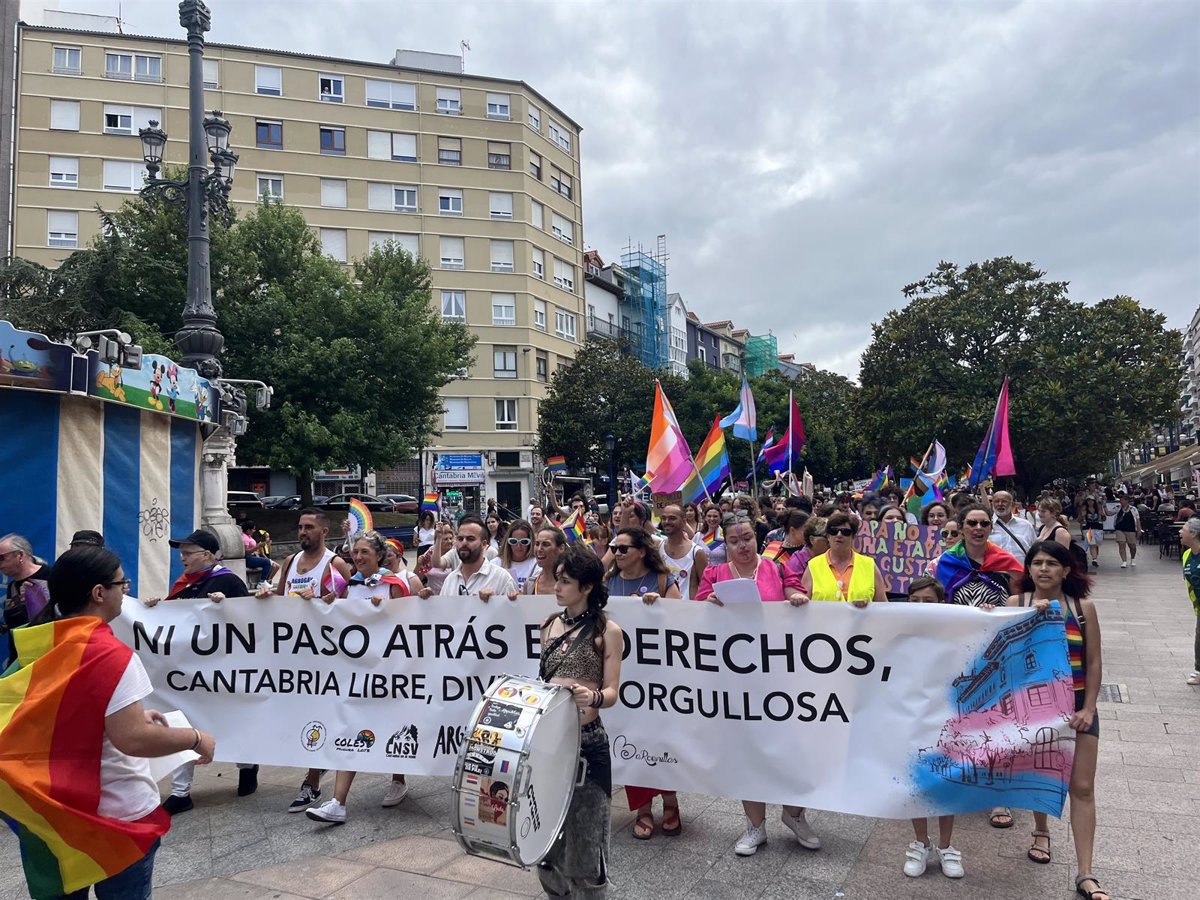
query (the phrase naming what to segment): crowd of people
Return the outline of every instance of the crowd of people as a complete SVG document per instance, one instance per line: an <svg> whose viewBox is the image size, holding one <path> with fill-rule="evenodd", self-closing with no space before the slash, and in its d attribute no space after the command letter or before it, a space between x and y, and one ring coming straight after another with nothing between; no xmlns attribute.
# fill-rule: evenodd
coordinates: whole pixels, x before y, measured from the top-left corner
<svg viewBox="0 0 1200 900"><path fill-rule="evenodd" d="M543 623L540 678L569 687L581 711L588 782L576 792L560 840L538 871L550 896L599 896L605 887L611 769L600 711L618 702L621 628L605 611L608 596L640 596L645 603L697 601L723 605L722 594L732 581L753 581L763 602L846 602L858 608L881 602L947 603L983 608L1019 606L1043 609L1053 599L1063 607L1075 693L1076 756L1068 794L1081 897L1109 900L1091 872L1095 817L1094 788L1099 730L1096 706L1101 677L1100 622L1088 597L1110 499L1092 482L1076 493L1052 489L1022 509L1008 492L959 493L910 513L899 487L859 496L845 492L823 496L730 497L703 504L669 504L658 510L627 496L606 516L582 494L570 498L566 507L531 505L525 518L505 520L495 509L451 523L423 516L410 547L372 531L351 535L339 550L329 549L331 522L322 509L299 512L296 551L282 559L254 560L265 577L256 592L327 603L353 597L378 605L413 596L464 595L517 601L524 594L554 594L562 611ZM82 531L52 567L19 534L0 538L0 570L9 580L4 616L8 631L83 616L113 619L127 581L99 533ZM119 689L94 699L104 718L106 772L120 771L121 785L139 784L137 797L149 790L144 758L191 746L205 763L213 755L213 737L191 729L166 729L157 713L140 708L150 688L135 654ZM855 550L855 537L871 522L916 522L937 529L942 550L903 593L888 592L874 558ZM251 593L245 581L222 564L216 537L201 529L176 542L184 571L163 600L201 596L217 602ZM925 819L913 819L914 839L904 851L903 873L911 878L925 873L931 855L946 877L964 876L963 854L952 845L954 818L942 816L935 841ZM679 797L671 791L625 786L636 840L683 832ZM308 770L289 809L322 823L343 824L355 772L336 772L332 795L322 801L323 770ZM1139 517L1170 502L1154 493L1114 494L1115 528L1123 560L1135 565ZM177 771L163 807L129 803L95 811L122 820L190 811L191 764ZM1181 501L1184 574L1193 604L1200 611L1200 521ZM767 841L766 804L745 800L746 828L731 849L740 856L751 856ZM804 849L819 850L822 841L800 807L784 806L780 820ZM1044 814L1034 813L1029 860L1044 864L1053 858ZM386 808L403 804L408 788L404 774L396 773L381 801ZM257 765L239 764L238 794L255 792ZM996 828L1012 827L1016 811L1001 806L987 814ZM570 519L582 519L585 535L570 541L561 525ZM264 551L262 537L247 529L246 550ZM1187 681L1200 684L1200 633L1197 629L1195 669ZM149 880L154 850L150 850L138 877ZM1067 512L1074 512L1080 538L1068 526Z"/></svg>

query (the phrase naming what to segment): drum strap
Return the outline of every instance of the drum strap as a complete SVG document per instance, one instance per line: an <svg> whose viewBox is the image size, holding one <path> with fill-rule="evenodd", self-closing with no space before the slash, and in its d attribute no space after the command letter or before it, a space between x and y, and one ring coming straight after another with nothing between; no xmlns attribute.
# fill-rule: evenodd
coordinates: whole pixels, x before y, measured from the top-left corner
<svg viewBox="0 0 1200 900"><path fill-rule="evenodd" d="M564 658L568 657L577 650L581 643L592 635L594 630L594 619L589 615L586 620L560 635L543 651L539 674L539 680L546 681L553 677ZM564 654L556 653L565 641L573 635L574 639ZM553 671L548 668L552 661Z"/></svg>

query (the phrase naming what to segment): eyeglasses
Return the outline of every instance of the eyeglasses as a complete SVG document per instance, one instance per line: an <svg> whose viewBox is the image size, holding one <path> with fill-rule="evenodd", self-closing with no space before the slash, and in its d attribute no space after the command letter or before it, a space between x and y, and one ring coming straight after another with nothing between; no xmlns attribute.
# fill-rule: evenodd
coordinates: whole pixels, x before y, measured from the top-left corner
<svg viewBox="0 0 1200 900"><path fill-rule="evenodd" d="M850 527L847 526L843 527L828 528L826 534L830 536L852 536L854 533L854 529Z"/></svg>
<svg viewBox="0 0 1200 900"><path fill-rule="evenodd" d="M812 533L812 538L822 538L826 537L826 531L817 531Z"/></svg>
<svg viewBox="0 0 1200 900"><path fill-rule="evenodd" d="M610 544L608 548L617 554L625 554L636 548L631 545L624 545Z"/></svg>
<svg viewBox="0 0 1200 900"><path fill-rule="evenodd" d="M185 557L210 552L203 549L189 550L180 549L180 555Z"/></svg>
<svg viewBox="0 0 1200 900"><path fill-rule="evenodd" d="M956 530L948 530L950 529L941 531L941 536L944 538L956 538L960 536L960 532Z"/></svg>
<svg viewBox="0 0 1200 900"><path fill-rule="evenodd" d="M102 587L109 588L120 586L124 592L133 584L131 579L126 578L126 579L103 583Z"/></svg>
<svg viewBox="0 0 1200 900"><path fill-rule="evenodd" d="M24 552L19 549L16 549L0 554L0 562L15 554Z"/></svg>
<svg viewBox="0 0 1200 900"><path fill-rule="evenodd" d="M974 529L990 529L993 523L989 520L971 520L963 522L963 527Z"/></svg>
<svg viewBox="0 0 1200 900"><path fill-rule="evenodd" d="M532 538L513 538L511 537L506 539L509 546L529 546L532 542Z"/></svg>

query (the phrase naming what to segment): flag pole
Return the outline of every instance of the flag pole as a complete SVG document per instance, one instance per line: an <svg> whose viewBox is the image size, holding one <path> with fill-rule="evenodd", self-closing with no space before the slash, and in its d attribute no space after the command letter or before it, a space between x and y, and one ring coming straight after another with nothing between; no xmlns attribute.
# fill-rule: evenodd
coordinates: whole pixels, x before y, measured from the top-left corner
<svg viewBox="0 0 1200 900"><path fill-rule="evenodd" d="M923 473L925 464L926 466L928 459L936 441L930 443L922 458L920 465L919 472ZM914 473L914 477L909 489L909 496L906 500L910 499L916 495L916 473Z"/></svg>
<svg viewBox="0 0 1200 900"><path fill-rule="evenodd" d="M788 472L790 477L793 464L793 416L794 404L793 391L789 388L789 413L787 437L788 443Z"/></svg>
<svg viewBox="0 0 1200 900"><path fill-rule="evenodd" d="M755 452L755 440L749 439L751 452L752 470L751 474L752 478L753 492L754 499L758 500L759 492L757 473L757 464ZM731 479L731 491L733 488L733 477L731 472L730 481Z"/></svg>

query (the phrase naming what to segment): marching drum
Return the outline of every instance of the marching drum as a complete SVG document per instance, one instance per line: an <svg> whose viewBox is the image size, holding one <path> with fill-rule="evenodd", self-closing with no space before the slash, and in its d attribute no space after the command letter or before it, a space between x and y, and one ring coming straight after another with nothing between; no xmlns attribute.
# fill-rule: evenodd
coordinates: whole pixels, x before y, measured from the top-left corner
<svg viewBox="0 0 1200 900"><path fill-rule="evenodd" d="M452 782L456 795L452 831L466 852L526 868L536 865L549 851L566 818L580 767L580 714L569 688L505 674L492 683L468 723Z"/></svg>

